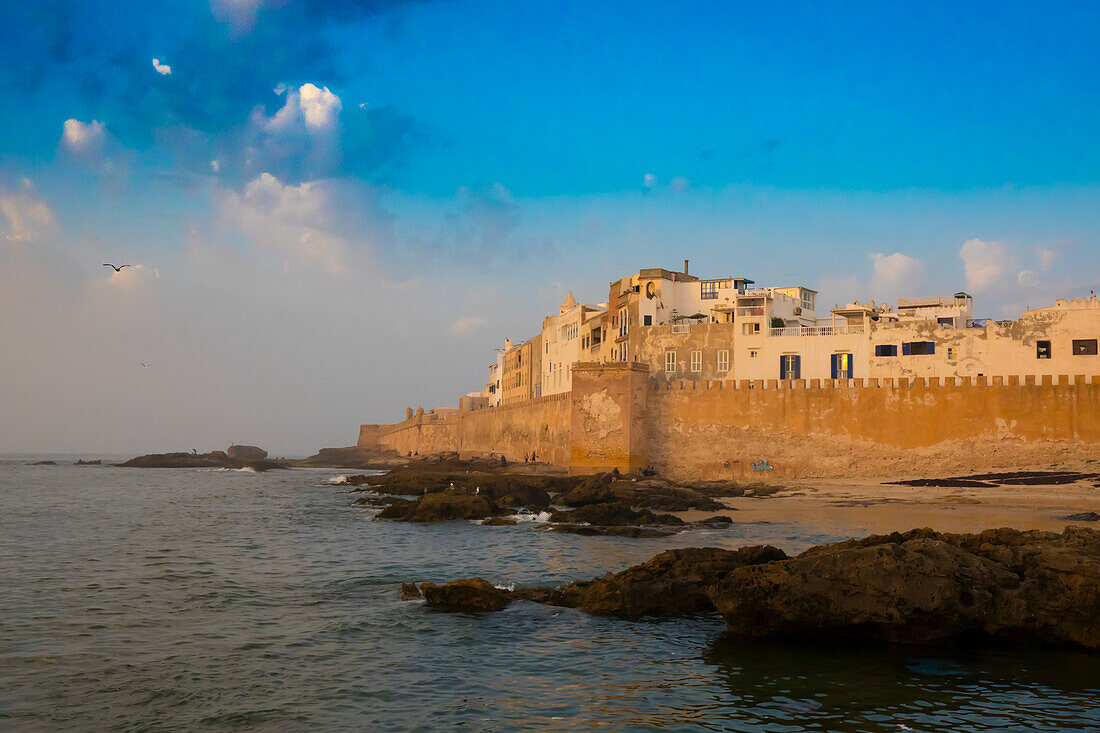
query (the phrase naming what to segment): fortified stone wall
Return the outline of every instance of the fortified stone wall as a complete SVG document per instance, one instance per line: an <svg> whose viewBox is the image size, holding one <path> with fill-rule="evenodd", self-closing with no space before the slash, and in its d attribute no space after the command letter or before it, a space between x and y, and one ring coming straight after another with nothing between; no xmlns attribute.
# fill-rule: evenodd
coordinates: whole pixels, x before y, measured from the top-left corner
<svg viewBox="0 0 1100 733"><path fill-rule="evenodd" d="M665 383L651 379L646 364L628 363L584 363L574 367L572 392L501 407L449 414L421 414L391 426L363 426L361 436L402 453L452 451L473 454L502 453L513 461L534 449L543 460L579 472L654 466L663 475L681 479L915 475L975 471L1001 467L1049 464L1066 460L1100 459L1100 377L1069 376L902 379L762 381L681 381Z"/></svg>
<svg viewBox="0 0 1100 733"><path fill-rule="evenodd" d="M685 382L651 388L648 403L649 461L667 476L692 479L785 476L868 476L922 473L926 471L969 471L1008 465L1044 464L1061 460L1100 457L1100 380L1063 376L1055 378L1010 378L865 380L756 381L695 383Z"/></svg>
<svg viewBox="0 0 1100 733"><path fill-rule="evenodd" d="M569 462L570 394L564 393L495 408L451 413L440 416L429 414L417 415L400 423L382 427L378 432L377 443L403 454L412 453L428 454L443 451L458 451L464 454L486 454L493 452L505 455L510 461L522 460L524 454L535 451L539 461L564 466Z"/></svg>

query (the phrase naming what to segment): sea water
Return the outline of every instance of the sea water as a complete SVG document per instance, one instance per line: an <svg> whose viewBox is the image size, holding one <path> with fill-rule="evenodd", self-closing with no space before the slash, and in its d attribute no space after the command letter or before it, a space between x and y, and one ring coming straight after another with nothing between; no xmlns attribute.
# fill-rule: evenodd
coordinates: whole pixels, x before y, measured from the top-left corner
<svg viewBox="0 0 1100 733"><path fill-rule="evenodd" d="M197 469L128 469L111 466L31 466L23 459L0 462L0 731L83 730L460 730L1013 731L1097 730L1100 726L1100 656L1049 648L906 649L880 645L749 643L729 637L716 614L673 620L622 621L523 602L494 614L447 613L398 599L400 583L480 576L499 586L556 584L617 571L671 547L773 543L791 552L840 538L809 533L797 523L738 523L728 530L693 531L658 539L586 537L547 531L538 514L515 526L490 527L468 522L413 524L373 521L376 509L351 505L356 495L329 482L339 471L299 470L259 473Z"/></svg>

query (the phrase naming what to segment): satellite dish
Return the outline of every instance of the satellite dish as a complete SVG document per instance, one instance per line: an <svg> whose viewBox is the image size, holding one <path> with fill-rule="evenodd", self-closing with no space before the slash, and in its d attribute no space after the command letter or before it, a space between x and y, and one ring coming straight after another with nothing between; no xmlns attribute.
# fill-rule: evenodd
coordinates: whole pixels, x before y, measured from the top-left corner
<svg viewBox="0 0 1100 733"><path fill-rule="evenodd" d="M802 313L802 308L797 306L794 310L794 314L797 315L801 315Z"/></svg>

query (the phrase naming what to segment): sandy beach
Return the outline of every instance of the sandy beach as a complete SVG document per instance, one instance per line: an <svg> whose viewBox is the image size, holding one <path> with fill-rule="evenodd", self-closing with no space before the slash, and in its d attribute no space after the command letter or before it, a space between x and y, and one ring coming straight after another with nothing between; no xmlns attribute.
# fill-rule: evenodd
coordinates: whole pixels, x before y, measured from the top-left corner
<svg viewBox="0 0 1100 733"><path fill-rule="evenodd" d="M991 488L915 486L899 485L890 482L924 477L900 476L891 478L812 479L790 482L781 492L764 497L727 497L721 501L736 511L730 515L737 522L797 522L824 533L856 536L902 531L917 527L930 527L940 531L963 533L998 527L1023 529L1060 530L1069 524L1097 524L1063 519L1067 515L1100 511L1100 490L1095 479L1057 485L1001 485ZM1095 471L1095 462L1036 467L1031 470ZM706 512L685 512L678 515L689 521L705 517Z"/></svg>

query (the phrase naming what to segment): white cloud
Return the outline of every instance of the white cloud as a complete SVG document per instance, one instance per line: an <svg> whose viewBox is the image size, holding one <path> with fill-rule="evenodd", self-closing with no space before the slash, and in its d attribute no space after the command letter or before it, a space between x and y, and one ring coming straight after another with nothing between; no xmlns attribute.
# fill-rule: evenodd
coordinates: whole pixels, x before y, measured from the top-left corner
<svg viewBox="0 0 1100 733"><path fill-rule="evenodd" d="M155 70L160 74L166 76L171 74L172 72L171 66L167 64L162 64L158 58L152 58L152 64Z"/></svg>
<svg viewBox="0 0 1100 733"><path fill-rule="evenodd" d="M102 147L105 134L104 124L94 119L89 123L84 123L74 118L70 118L65 121L63 125L62 144L71 151L75 153L93 153Z"/></svg>
<svg viewBox="0 0 1100 733"><path fill-rule="evenodd" d="M1003 245L997 242L989 242L974 238L965 242L959 250L959 256L963 261L968 290L979 292L990 289L1000 283L1004 278L1008 264L1008 253Z"/></svg>
<svg viewBox="0 0 1100 733"><path fill-rule="evenodd" d="M275 88L275 94L286 93L286 101L273 117L262 120L262 125L267 132L277 134L291 133L298 129L303 129L308 132L318 132L333 128L342 106L341 98L326 87L319 87L311 83L307 83L296 89L287 89L283 84Z"/></svg>
<svg viewBox="0 0 1100 733"><path fill-rule="evenodd" d="M336 115L341 111L342 107L340 98L326 87L319 88L311 83L306 83L299 88L299 102L307 127L314 129L328 128L334 123Z"/></svg>
<svg viewBox="0 0 1100 733"><path fill-rule="evenodd" d="M647 189L651 190L655 188L658 182L656 174L648 173L643 176L643 186Z"/></svg>
<svg viewBox="0 0 1100 733"><path fill-rule="evenodd" d="M923 276L924 267L919 259L896 252L889 255L881 253L871 253L869 256L873 264L872 284L876 290L886 288L892 288L902 285L909 284Z"/></svg>
<svg viewBox="0 0 1100 733"><path fill-rule="evenodd" d="M33 240L56 229L56 222L53 212L46 203L34 195L33 188L29 181L24 181L24 191L17 193L9 194L0 190L0 214L7 222L6 231L0 232L0 237L12 241L24 241Z"/></svg>
<svg viewBox="0 0 1100 733"><path fill-rule="evenodd" d="M484 318L475 316L460 317L451 325L450 329L451 335L461 336L465 336L484 326L486 322Z"/></svg>
<svg viewBox="0 0 1100 733"><path fill-rule="evenodd" d="M1052 249L1044 247L1039 247L1036 251L1036 255L1039 261L1040 267L1044 272L1050 269L1057 257L1058 253Z"/></svg>
<svg viewBox="0 0 1100 733"><path fill-rule="evenodd" d="M344 238L333 232L334 225L325 184L318 182L307 182L296 186L285 185L274 176L265 172L246 185L242 195L231 192L226 195L222 206L223 216L233 221L260 247L281 255L285 258L284 269L289 271L293 265L301 264L336 275L345 271L348 245Z"/></svg>
<svg viewBox="0 0 1100 733"><path fill-rule="evenodd" d="M1033 287L1038 284L1038 278L1035 272L1027 269L1018 272L1017 279L1018 284L1027 287Z"/></svg>
<svg viewBox="0 0 1100 733"><path fill-rule="evenodd" d="M212 171L216 173L220 171L220 164L219 160L215 159L211 161L211 167Z"/></svg>

